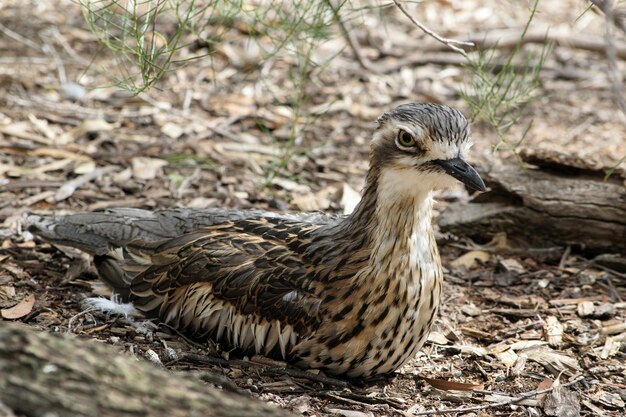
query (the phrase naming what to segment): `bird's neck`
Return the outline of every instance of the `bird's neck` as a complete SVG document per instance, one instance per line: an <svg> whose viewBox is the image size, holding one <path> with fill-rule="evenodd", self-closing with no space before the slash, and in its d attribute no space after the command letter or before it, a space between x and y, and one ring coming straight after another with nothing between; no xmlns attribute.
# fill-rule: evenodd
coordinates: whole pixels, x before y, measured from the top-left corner
<svg viewBox="0 0 626 417"><path fill-rule="evenodd" d="M440 268L438 255L432 225L432 184L428 184L413 170L378 169L376 164L371 164L362 198L352 214L339 223L326 228L321 228L313 234L311 246L307 248L307 256L312 263L317 265L319 280L343 281L347 279L355 284L362 279L364 287L371 283L372 276L378 279L404 280L409 279L416 267L430 266L434 269Z"/></svg>
<svg viewBox="0 0 626 417"><path fill-rule="evenodd" d="M430 250L430 240L433 236L432 219L432 187L412 169L385 168L381 170L372 168L369 172L362 199L354 211L346 220L349 224L349 229L359 231L367 236L365 244L369 247L371 260L376 263L395 252L404 252L407 256L411 250Z"/></svg>

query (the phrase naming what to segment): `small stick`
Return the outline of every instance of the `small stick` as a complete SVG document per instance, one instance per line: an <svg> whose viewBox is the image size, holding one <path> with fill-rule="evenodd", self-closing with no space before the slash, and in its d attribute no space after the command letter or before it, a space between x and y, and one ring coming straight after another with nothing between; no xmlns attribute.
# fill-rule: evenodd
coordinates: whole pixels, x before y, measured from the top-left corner
<svg viewBox="0 0 626 417"><path fill-rule="evenodd" d="M351 31L349 31L345 23L341 17L339 13L339 8L334 5L330 0L326 0L327 4L332 11L335 20L339 26L344 37L349 46L353 53L357 61L362 68L366 70L376 72L380 72L372 66L371 62L361 55L357 42L353 35Z"/></svg>
<svg viewBox="0 0 626 417"><path fill-rule="evenodd" d="M613 7L613 0L589 0L592 4L598 7L607 17L608 23L612 21L613 24L625 33L626 33L626 24L623 13L614 13L615 9Z"/></svg>
<svg viewBox="0 0 626 417"><path fill-rule="evenodd" d="M466 55L466 51L455 45L462 45L472 47L474 46L474 43L470 42L454 40L454 39L445 38L439 35L425 26L420 22L410 15L406 9L402 6L398 0L392 0L395 4L402 12L406 16L419 28L425 33L430 36L449 47L451 49L455 51L460 53L465 56Z"/></svg>
<svg viewBox="0 0 626 417"><path fill-rule="evenodd" d="M614 11L613 0L605 0L603 10L606 17L605 39L606 45L606 53L608 64L609 78L613 86L614 95L618 105L622 113L622 121L626 120L626 100L624 97L624 91L622 81L622 77L617 64L616 49L614 41L613 28L612 22L613 22Z"/></svg>
<svg viewBox="0 0 626 417"><path fill-rule="evenodd" d="M446 409L417 412L406 414L412 416L418 416L433 415L451 413L463 413L479 411L492 408L495 408L516 403L528 398L553 391L554 387L546 388L546 389L530 391L513 398L508 399L504 401L472 407L465 407ZM582 376L567 383L559 385L562 387L566 387L571 386L585 379Z"/></svg>
<svg viewBox="0 0 626 417"><path fill-rule="evenodd" d="M228 360L195 354L187 353L180 359L186 361L216 365L227 367L238 366L242 368L260 368L266 373L271 374L286 375L295 378L300 378L307 379L311 381L344 388L348 386L348 382L338 379L291 368L269 367L266 365L253 362L236 359L232 360Z"/></svg>

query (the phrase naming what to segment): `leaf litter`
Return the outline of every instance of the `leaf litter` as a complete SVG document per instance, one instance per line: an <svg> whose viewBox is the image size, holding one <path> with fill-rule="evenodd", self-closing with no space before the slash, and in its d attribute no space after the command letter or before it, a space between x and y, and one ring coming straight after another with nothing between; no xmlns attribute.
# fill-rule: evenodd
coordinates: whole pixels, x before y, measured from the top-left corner
<svg viewBox="0 0 626 417"><path fill-rule="evenodd" d="M314 381L305 374L269 372L268 365L253 365L210 344L199 345L163 328L141 328L122 318L83 313L84 297L105 294L91 265L84 267L74 254L38 241L19 229L20 214L29 211L53 214L127 206L151 209L177 206L314 210L346 214L358 203L369 152L368 141L378 113L399 102L435 100L467 110L455 87L463 83L464 71L430 61L417 65L405 64L387 73L368 73L357 65L341 40L324 44L335 56L322 75L311 75L317 93L296 121L286 84L290 59L268 62L263 77L233 69L247 66L258 54L235 28L227 32L228 47L214 57L211 72L190 63L141 100L105 87L110 81L99 72L83 78L84 67L66 64L67 75L81 81L69 89L57 77L55 62L23 44L2 38L0 111L0 313L3 320L20 320L37 329L85 335L117 346L128 346L135 354L174 370L206 370L223 376L231 386L304 415L409 415L437 410L486 406L510 416L555 415L566 405L571 415L623 415L625 395L626 296L624 272L602 267L560 247L555 262L511 251L512 236L500 235L485 244L439 235L446 280L440 317L423 350L391 379L362 386L353 381L337 385L319 374ZM626 131L609 97L610 83L594 75L592 93L583 81L564 79L553 74L543 77L543 100L530 103L524 113L534 121L525 146L556 149L609 166L625 153ZM0 11L3 24L35 41L40 27L55 24L66 41L62 48L104 65L113 60L95 53L100 48L86 29L79 8L69 0L46 2L34 16L23 2L7 0ZM426 1L411 11L442 33L481 32L483 28L502 26L502 20L523 24L527 11L524 7ZM429 44L409 23L392 13L385 31L371 29L381 25L373 16L355 32L364 36L358 42L372 62L391 67ZM542 25L573 21L575 33L602 32L602 19L580 18L573 0L570 8L543 2L548 11L537 17ZM602 74L606 69L593 53L559 46L550 64ZM487 166L507 158L506 152L495 154L490 149L498 140L485 123L474 123L473 162ZM280 174L270 179L268 172L282 157L294 122L302 127ZM447 202L468 198L460 187L439 200L435 211L445 210ZM196 79L186 111L182 80ZM191 354L220 359L212 364L192 360ZM554 389L550 394L523 396L541 389ZM30 60L33 64L17 67L18 60ZM27 13L28 23L14 17ZM71 53L62 58L74 63Z"/></svg>

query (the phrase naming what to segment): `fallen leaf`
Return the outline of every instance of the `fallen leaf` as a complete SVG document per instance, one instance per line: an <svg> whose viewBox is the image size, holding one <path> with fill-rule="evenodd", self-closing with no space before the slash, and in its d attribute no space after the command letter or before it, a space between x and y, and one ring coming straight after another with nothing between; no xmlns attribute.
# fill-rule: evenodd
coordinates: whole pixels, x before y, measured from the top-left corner
<svg viewBox="0 0 626 417"><path fill-rule="evenodd" d="M477 265L477 261L480 261L482 263L489 261L490 255L488 252L476 250L468 252L451 262L451 265L455 268L464 268L468 270Z"/></svg>
<svg viewBox="0 0 626 417"><path fill-rule="evenodd" d="M577 311L578 315L583 318L586 317L590 316L594 313L595 309L594 303L590 301L583 301L579 303L578 302Z"/></svg>
<svg viewBox="0 0 626 417"><path fill-rule="evenodd" d="M13 307L0 310L0 316L5 319L18 319L24 317L32 311L35 301L35 294L30 294L25 298Z"/></svg>
<svg viewBox="0 0 626 417"><path fill-rule="evenodd" d="M5 300L12 299L16 294L15 287L11 286L0 286L0 300Z"/></svg>
<svg viewBox="0 0 626 417"><path fill-rule="evenodd" d="M560 382L557 380L553 383L554 389L543 398L543 410L547 416L564 417L576 417L580 416L580 406L579 397L577 393L566 388L560 385Z"/></svg>
<svg viewBox="0 0 626 417"><path fill-rule="evenodd" d="M518 356L513 349L508 349L501 352L499 352L495 353L495 355L507 368L511 368L517 361L518 360Z"/></svg>
<svg viewBox="0 0 626 417"><path fill-rule="evenodd" d="M90 133L94 133L106 131L112 131L115 127L115 125L109 123L103 119L89 119L84 121L77 127L68 134L74 139L81 137L86 134Z"/></svg>
<svg viewBox="0 0 626 417"><path fill-rule="evenodd" d="M168 163L164 160L155 158L143 157L136 157L131 159L132 171L133 177L138 179L147 180L153 179L159 174L161 170Z"/></svg>
<svg viewBox="0 0 626 417"><path fill-rule="evenodd" d="M623 342L618 339L619 338L609 336L607 337L604 345L600 354L600 358L604 360L608 359L608 358L613 356L619 352L623 346Z"/></svg>
<svg viewBox="0 0 626 417"><path fill-rule="evenodd" d="M446 345L450 343L450 341L441 333L434 331L432 331L428 336L427 341L438 345Z"/></svg>
<svg viewBox="0 0 626 417"><path fill-rule="evenodd" d="M477 384L463 383L452 381L422 377L419 377L423 380L435 388L440 390L449 391L449 390L464 391L480 390L484 389L484 384Z"/></svg>
<svg viewBox="0 0 626 417"><path fill-rule="evenodd" d="M341 202L341 206L343 207L343 214L346 215L351 214L356 206L359 202L361 198L360 194L355 190L348 184L344 182L343 187Z"/></svg>
<svg viewBox="0 0 626 417"><path fill-rule="evenodd" d="M563 372L569 375L575 374L581 370L577 360L565 354L556 351L545 346L542 347L532 348L523 351L528 355L529 360L535 361L549 370L557 372Z"/></svg>
<svg viewBox="0 0 626 417"><path fill-rule="evenodd" d="M324 193L315 193L307 192L309 193L298 194L293 196L292 202L300 211L309 212L323 210L327 209L330 205L330 201Z"/></svg>
<svg viewBox="0 0 626 417"><path fill-rule="evenodd" d="M171 122L164 124L161 128L161 132L167 136L173 139L177 139L178 138L184 134L184 129L180 125Z"/></svg>
<svg viewBox="0 0 626 417"><path fill-rule="evenodd" d="M564 328L562 324L558 320L555 316L549 316L546 320L544 326L544 333L548 342L550 346L554 347L558 347L562 344L562 340Z"/></svg>
<svg viewBox="0 0 626 417"><path fill-rule="evenodd" d="M503 270L517 274L521 274L526 272L525 268L522 266L520 262L515 259L509 258L507 259L503 259L499 261L499 265Z"/></svg>

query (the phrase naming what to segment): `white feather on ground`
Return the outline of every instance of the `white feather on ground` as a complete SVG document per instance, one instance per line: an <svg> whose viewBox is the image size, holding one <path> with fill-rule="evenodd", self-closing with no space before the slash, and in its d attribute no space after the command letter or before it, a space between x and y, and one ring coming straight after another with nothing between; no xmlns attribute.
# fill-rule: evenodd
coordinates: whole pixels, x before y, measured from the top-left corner
<svg viewBox="0 0 626 417"><path fill-rule="evenodd" d="M136 309L132 303L123 303L119 301L119 298L114 295L110 299L99 297L89 297L84 299L82 303L84 307L96 310L108 315L120 315L126 318L138 317L142 317L141 312Z"/></svg>

